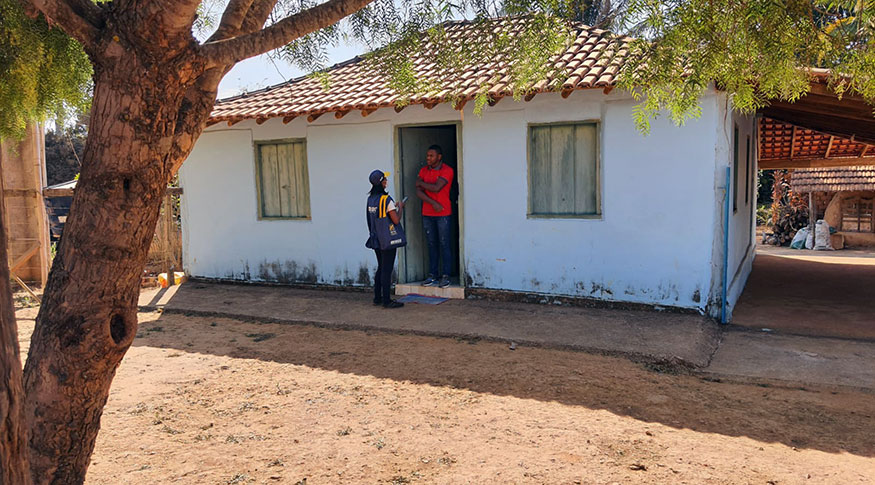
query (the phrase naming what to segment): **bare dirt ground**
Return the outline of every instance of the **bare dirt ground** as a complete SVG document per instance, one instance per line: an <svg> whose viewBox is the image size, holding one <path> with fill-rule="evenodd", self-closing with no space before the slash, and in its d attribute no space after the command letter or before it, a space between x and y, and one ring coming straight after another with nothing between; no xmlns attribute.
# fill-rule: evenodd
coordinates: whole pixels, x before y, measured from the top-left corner
<svg viewBox="0 0 875 485"><path fill-rule="evenodd" d="M733 314L732 324L758 329L767 328L780 332L803 335L861 339L875 341L875 251L848 249L837 251L812 251L760 245L757 250L752 272Z"/></svg>
<svg viewBox="0 0 875 485"><path fill-rule="evenodd" d="M537 483L838 484L875 483L875 396L843 390L778 388L711 382L693 376L664 373L621 359L572 352L520 347L513 351L503 344L247 322L226 319L143 313L137 339L117 372L87 479L87 484L217 484L424 483ZM21 339L25 353L36 308L18 310Z"/></svg>

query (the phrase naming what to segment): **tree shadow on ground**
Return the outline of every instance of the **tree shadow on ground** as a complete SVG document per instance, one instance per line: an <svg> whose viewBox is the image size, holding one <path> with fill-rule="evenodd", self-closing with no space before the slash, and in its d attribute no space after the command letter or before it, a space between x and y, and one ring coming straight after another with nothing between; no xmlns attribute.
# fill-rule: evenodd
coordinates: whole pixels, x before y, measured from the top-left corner
<svg viewBox="0 0 875 485"><path fill-rule="evenodd" d="M506 344L470 340L320 328L315 326L252 322L220 318L189 317L178 314L164 314L159 319L142 324L134 345L174 349L189 352L298 365L349 374L470 390L476 392L585 407L675 428L736 437L748 437L757 441L834 453L847 452L862 456L875 456L875 436L870 428L875 410L875 401L870 394L828 389L793 389L706 381L695 376L669 373L622 359L568 351L522 347L512 351Z"/></svg>

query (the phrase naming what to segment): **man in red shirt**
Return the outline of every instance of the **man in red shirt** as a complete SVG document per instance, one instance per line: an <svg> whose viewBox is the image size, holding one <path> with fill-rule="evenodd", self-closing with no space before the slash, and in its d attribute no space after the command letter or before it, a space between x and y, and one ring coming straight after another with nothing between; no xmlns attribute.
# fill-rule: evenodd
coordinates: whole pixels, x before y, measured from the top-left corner
<svg viewBox="0 0 875 485"><path fill-rule="evenodd" d="M449 286L450 282L449 277L452 268L450 241L450 233L452 209L450 198L450 189L454 174L453 169L442 162L442 151L440 146L433 145L428 148L426 156L427 165L421 169L416 183L417 195L423 202L422 210L423 218L423 224L427 241L429 256L429 273L424 285L429 286L437 285L443 288ZM438 273L440 257L440 263L441 273ZM436 279L438 274L441 274L440 280Z"/></svg>

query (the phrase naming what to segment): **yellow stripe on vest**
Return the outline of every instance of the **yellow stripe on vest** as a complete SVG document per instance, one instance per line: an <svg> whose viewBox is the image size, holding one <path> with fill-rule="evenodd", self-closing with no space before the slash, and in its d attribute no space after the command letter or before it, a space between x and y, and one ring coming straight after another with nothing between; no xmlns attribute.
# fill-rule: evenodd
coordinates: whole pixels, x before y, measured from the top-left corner
<svg viewBox="0 0 875 485"><path fill-rule="evenodd" d="M379 207L379 218L383 218L387 216L387 203L388 195L383 195L380 200Z"/></svg>

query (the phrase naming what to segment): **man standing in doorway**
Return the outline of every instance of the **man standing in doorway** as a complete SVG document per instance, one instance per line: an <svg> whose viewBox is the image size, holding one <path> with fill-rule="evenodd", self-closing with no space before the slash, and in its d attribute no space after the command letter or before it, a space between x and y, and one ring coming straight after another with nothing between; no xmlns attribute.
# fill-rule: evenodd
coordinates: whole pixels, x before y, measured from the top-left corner
<svg viewBox="0 0 875 485"><path fill-rule="evenodd" d="M440 146L434 144L428 148L426 156L426 166L421 169L416 183L417 195L423 202L422 212L423 216L423 224L427 241L429 256L429 273L423 285L428 286L438 285L442 288L450 286L451 260L450 233L452 209L450 198L450 189L454 174L453 169L442 162L442 151ZM440 281L436 278L440 274Z"/></svg>

